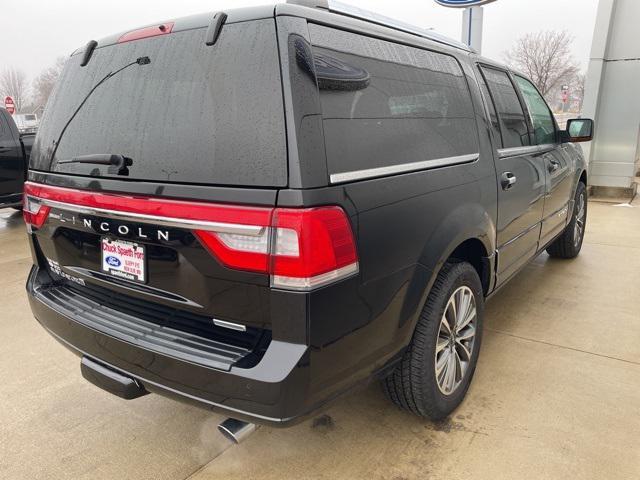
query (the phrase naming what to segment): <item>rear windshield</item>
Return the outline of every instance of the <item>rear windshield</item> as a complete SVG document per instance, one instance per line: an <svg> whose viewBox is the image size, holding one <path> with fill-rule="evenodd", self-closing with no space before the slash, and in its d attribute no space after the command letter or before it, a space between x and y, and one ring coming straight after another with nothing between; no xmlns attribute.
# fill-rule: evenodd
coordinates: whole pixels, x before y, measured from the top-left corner
<svg viewBox="0 0 640 480"><path fill-rule="evenodd" d="M106 166L73 162L77 157L119 155L132 159L127 178L152 181L249 186L286 186L287 175L283 103L274 20L260 20L226 25L214 47L205 45L205 29L190 30L96 49L87 67L80 67L81 55L75 55L68 61L44 114L31 158L31 169L81 175L118 176ZM65 125L93 87L107 75L144 56L149 57L151 63L144 65L134 64L104 81L88 98L61 136Z"/></svg>

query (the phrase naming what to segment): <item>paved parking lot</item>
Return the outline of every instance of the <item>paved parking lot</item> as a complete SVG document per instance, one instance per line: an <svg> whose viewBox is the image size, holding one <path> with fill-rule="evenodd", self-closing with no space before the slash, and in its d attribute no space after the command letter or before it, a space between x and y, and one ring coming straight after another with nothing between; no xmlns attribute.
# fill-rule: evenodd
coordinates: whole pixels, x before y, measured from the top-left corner
<svg viewBox="0 0 640 480"><path fill-rule="evenodd" d="M581 256L573 261L556 261L543 254L488 303L484 343L475 379L463 406L447 421L436 425L404 413L387 402L376 384L339 402L322 417L287 430L261 428L240 446L231 445L215 431L221 416L152 395L128 402L103 392L81 379L79 361L42 330L31 316L24 293L24 282L31 262L20 215L10 210L0 211L0 380L0 478L13 479L96 478L175 479L324 478L328 479L529 478L640 478L640 199L628 206L591 202L587 235Z"/></svg>

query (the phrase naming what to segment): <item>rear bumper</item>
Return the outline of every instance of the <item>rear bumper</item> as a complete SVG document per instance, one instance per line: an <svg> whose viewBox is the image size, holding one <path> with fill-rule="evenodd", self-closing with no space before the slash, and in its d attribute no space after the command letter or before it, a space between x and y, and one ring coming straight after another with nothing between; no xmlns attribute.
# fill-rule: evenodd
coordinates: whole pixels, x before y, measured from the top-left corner
<svg viewBox="0 0 640 480"><path fill-rule="evenodd" d="M240 368L233 366L227 371L207 367L148 350L82 324L63 314L43 301L38 291L36 279L39 267L33 267L27 283L30 305L35 317L58 341L78 355L92 359L120 374L136 381L146 390L198 405L246 421L277 426L285 426L304 419L314 412L319 405L311 405L308 398L310 369L307 357L307 346L273 340L259 363L251 368Z"/></svg>

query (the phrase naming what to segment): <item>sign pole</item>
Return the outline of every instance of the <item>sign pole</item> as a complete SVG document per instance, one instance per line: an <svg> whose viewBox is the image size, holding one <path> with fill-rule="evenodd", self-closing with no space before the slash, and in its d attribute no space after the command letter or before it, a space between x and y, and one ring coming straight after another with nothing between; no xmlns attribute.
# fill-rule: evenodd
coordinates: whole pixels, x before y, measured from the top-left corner
<svg viewBox="0 0 640 480"><path fill-rule="evenodd" d="M497 0L435 0L436 3L444 7L459 8L464 8L463 14L462 31L462 42L469 46L480 54L482 49L483 17L484 12L483 5L495 2Z"/></svg>
<svg viewBox="0 0 640 480"><path fill-rule="evenodd" d="M462 33L462 42L468 45L479 53L481 53L482 49L483 23L483 18L484 10L482 6L467 7L463 12Z"/></svg>

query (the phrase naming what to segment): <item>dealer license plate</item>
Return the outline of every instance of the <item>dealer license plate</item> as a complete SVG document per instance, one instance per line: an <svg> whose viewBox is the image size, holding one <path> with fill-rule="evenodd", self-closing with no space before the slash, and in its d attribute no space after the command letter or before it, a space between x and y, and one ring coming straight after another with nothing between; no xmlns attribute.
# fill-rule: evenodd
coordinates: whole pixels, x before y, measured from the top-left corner
<svg viewBox="0 0 640 480"><path fill-rule="evenodd" d="M146 283L146 260L145 250L143 246L136 243L103 237L101 241L102 251L102 271L107 273L115 277L138 282Z"/></svg>

